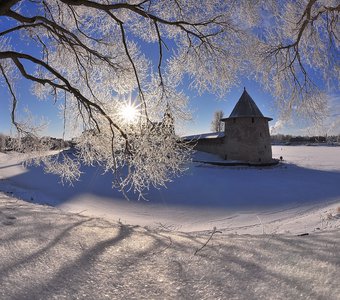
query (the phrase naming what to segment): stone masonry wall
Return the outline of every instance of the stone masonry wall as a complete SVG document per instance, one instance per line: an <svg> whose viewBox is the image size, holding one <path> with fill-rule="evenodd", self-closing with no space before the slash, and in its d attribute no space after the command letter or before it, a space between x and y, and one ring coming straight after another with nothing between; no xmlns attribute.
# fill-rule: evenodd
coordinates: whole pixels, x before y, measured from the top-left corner
<svg viewBox="0 0 340 300"><path fill-rule="evenodd" d="M242 118L230 118L225 121L225 138L223 150L224 159L231 160L239 160L257 163L263 163L270 162L272 158L271 144L268 123L267 119L259 117L246 117Z"/></svg>

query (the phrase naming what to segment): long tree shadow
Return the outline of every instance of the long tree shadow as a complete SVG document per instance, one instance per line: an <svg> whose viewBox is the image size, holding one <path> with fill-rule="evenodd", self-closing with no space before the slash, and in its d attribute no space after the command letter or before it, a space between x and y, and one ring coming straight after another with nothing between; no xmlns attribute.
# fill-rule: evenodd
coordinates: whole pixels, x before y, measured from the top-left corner
<svg viewBox="0 0 340 300"><path fill-rule="evenodd" d="M272 298L274 288L276 298L323 298L331 299L340 291L335 279L339 268L340 234L337 232L311 235L306 237L216 235L197 255L193 254L206 242L208 235L152 231L141 227L110 223L101 219L91 219L65 213L51 214L54 208L38 207L34 213L32 204L24 204L16 209L17 222L10 226L3 227L1 233L8 238L1 241L0 282L2 299L50 299L54 298L83 299L186 299L213 298ZM38 237L42 228L46 228L44 235L50 236L48 240L40 240L28 233L34 231ZM11 242L10 235L19 231L23 234ZM11 258L9 262L3 258Z"/></svg>
<svg viewBox="0 0 340 300"><path fill-rule="evenodd" d="M6 266L0 268L0 281L4 277L8 276L8 272L13 270L17 268L23 268L25 264L28 264L37 259L41 256L48 252L59 243L62 241L67 233L84 223L90 220L82 220L67 226L65 229L64 229L56 236L51 239L47 244L28 254L15 261L15 264L9 264ZM15 242L14 241L10 239L7 240L2 238L1 243ZM20 241L20 236L16 236L16 242Z"/></svg>

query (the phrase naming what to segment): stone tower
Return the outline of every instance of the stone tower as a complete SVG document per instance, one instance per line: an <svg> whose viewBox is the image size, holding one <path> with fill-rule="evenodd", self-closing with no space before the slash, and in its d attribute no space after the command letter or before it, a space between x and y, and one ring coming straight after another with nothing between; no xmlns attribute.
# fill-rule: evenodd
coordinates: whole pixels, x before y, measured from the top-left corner
<svg viewBox="0 0 340 300"><path fill-rule="evenodd" d="M253 100L247 92L245 88L239 100L228 118L221 119L225 124L225 135L219 153L225 160L234 160L258 164L264 164L272 162L272 154L269 127L268 122L273 119L266 117L265 118Z"/></svg>

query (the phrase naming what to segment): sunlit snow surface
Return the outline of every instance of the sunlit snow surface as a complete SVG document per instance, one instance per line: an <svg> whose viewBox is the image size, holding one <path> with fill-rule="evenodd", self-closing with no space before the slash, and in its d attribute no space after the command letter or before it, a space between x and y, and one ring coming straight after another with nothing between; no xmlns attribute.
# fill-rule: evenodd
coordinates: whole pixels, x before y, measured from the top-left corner
<svg viewBox="0 0 340 300"><path fill-rule="evenodd" d="M80 182L76 182L73 187L60 185L58 177L48 174L44 174L40 168L34 167L25 168L20 163L20 156L16 154L1 154L0 175L2 179L0 189L22 199L32 202L56 206L66 211L77 212L90 216L103 217L111 221L119 221L125 224L148 226L150 228L166 228L181 231L204 231L215 227L225 232L258 234L265 233L300 233L339 227L339 220L329 221L326 216L335 211L340 204L340 147L310 146L273 146L273 158L283 157L284 161L277 166L271 167L224 167L194 162L188 165L188 170L183 176L174 179L166 188L152 189L145 194L148 201L137 201L137 196L129 193L130 201L126 200L118 191L112 190L110 175L102 175L100 168L84 168ZM208 161L220 159L210 154L197 152L194 156L193 160Z"/></svg>
<svg viewBox="0 0 340 300"><path fill-rule="evenodd" d="M189 168L187 174L172 183L167 190L151 191L149 202L126 201L110 189L109 178L100 175L100 170L91 169L74 188L65 188L55 182L56 178L50 175L42 175L39 168L23 168L19 163L18 154L1 155L0 177L0 299L248 299L339 299L340 291L340 232L339 227L340 213L336 210L340 205L340 148L322 147L274 147L274 156L283 156L286 162L278 167L261 169L211 167L194 163ZM66 210L77 211L81 214L74 214L49 206L37 205L17 199L25 199L35 203L49 203ZM219 230L205 246L214 225ZM206 154L198 154L201 159L217 159ZM184 230L207 230L199 232L179 232ZM148 227L137 226L132 224L147 224ZM96 216L103 216L113 221L108 221Z"/></svg>

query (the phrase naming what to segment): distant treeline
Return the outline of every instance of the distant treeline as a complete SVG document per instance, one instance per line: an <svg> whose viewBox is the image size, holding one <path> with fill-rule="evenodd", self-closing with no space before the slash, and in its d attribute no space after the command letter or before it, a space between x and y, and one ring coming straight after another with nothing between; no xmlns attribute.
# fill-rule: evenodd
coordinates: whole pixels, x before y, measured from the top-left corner
<svg viewBox="0 0 340 300"><path fill-rule="evenodd" d="M21 138L11 137L0 133L0 152L13 151L26 152L24 151L30 150L34 151L35 150L55 150L64 149L70 147L72 143L59 138L47 137L37 138L33 136L26 136Z"/></svg>
<svg viewBox="0 0 340 300"><path fill-rule="evenodd" d="M340 135L324 136L296 136L280 134L275 134L277 135L271 135L271 141L274 145L275 143L292 144L303 144L316 143L339 144L340 142Z"/></svg>

